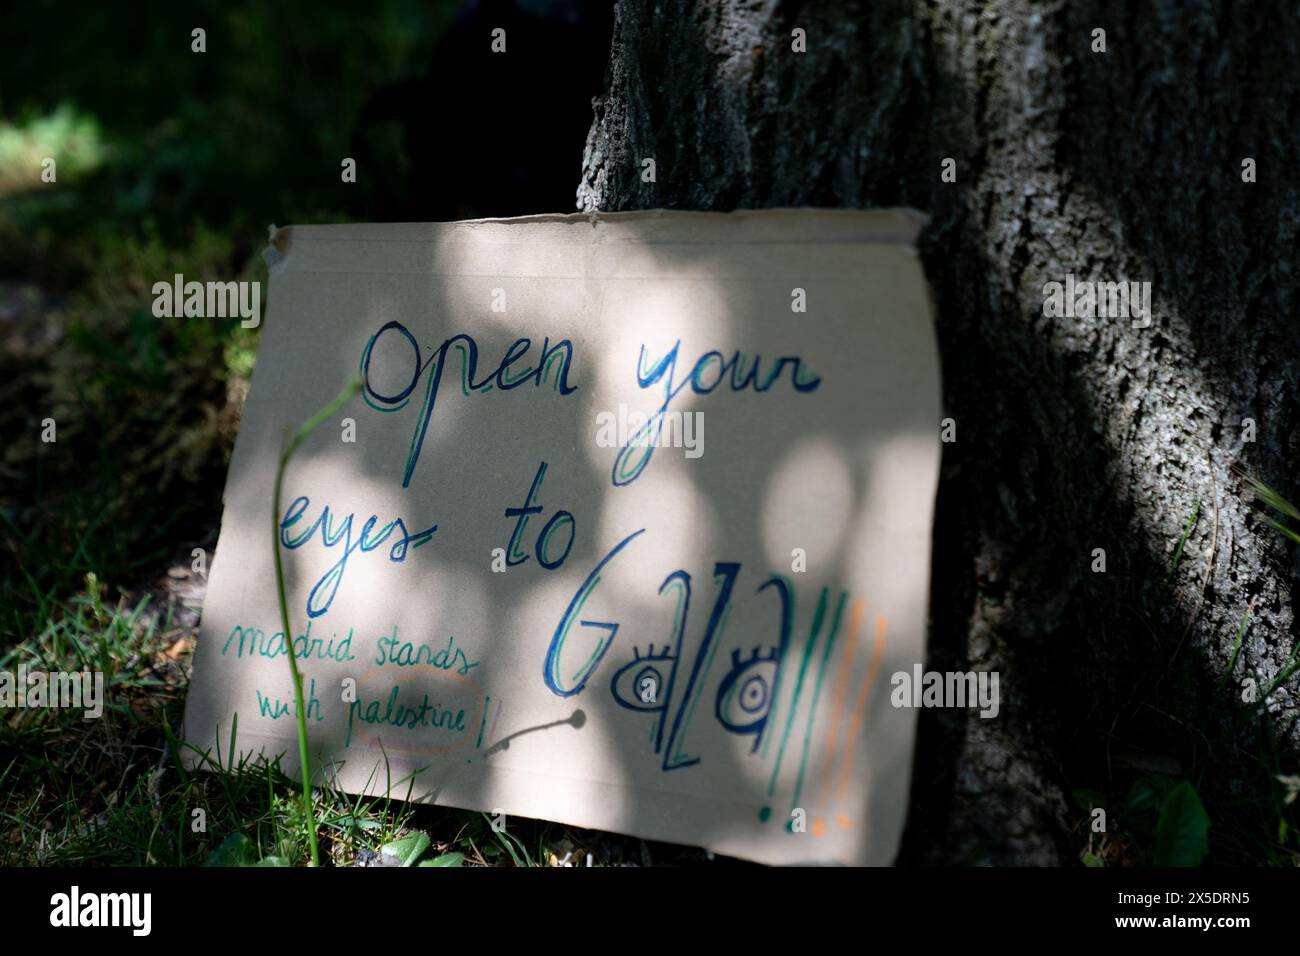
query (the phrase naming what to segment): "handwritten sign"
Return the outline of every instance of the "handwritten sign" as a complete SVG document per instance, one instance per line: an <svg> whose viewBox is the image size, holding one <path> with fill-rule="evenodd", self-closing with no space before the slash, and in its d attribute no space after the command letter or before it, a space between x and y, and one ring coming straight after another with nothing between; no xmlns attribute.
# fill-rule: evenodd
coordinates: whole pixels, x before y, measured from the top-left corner
<svg viewBox="0 0 1300 956"><path fill-rule="evenodd" d="M284 754L283 768L296 773L295 709L286 655L292 650L302 666L311 749L320 775L349 790L375 792L412 774L395 796L617 831L767 862L892 863L909 791L914 712L890 706L889 677L924 661L932 514L941 420L936 350L911 213L789 210L724 214L654 212L455 223L292 227L277 236L263 341L225 493L225 515L210 580L184 732L194 746L225 756L235 715L238 752ZM304 443L285 473L283 498L272 529L273 483L283 435L323 407L358 373L364 390ZM271 536L282 547L292 635L280 631Z"/></svg>

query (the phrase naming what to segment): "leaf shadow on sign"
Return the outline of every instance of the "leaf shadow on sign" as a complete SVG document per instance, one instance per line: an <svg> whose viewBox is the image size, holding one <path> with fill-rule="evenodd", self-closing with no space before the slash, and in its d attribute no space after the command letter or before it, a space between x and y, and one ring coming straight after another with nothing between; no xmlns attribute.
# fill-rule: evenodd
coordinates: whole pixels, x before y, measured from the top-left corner
<svg viewBox="0 0 1300 956"><path fill-rule="evenodd" d="M484 748L481 753L481 758L486 760L494 754L509 750L512 741L539 732L563 726L571 726L575 729L581 729L586 721L585 713L581 709L577 709L567 718L553 721L519 729L507 734ZM413 793L412 798L417 802L438 803L444 789L454 780L459 767L430 789Z"/></svg>
<svg viewBox="0 0 1300 956"><path fill-rule="evenodd" d="M419 770L419 798L457 806L517 811L659 839L683 839L740 852L753 833L786 830L788 862L856 858L872 834L898 827L886 800L864 809L858 786L865 773L894 786L907 777L907 750L877 759L860 730L866 702L872 724L886 716L881 625L863 620L836 569L862 552L886 568L889 543L861 524L868 497L882 493L869 463L891 461L890 442L920 436L931 444L934 409L901 403L865 445L858 421L862 391L849 353L822 350L814 363L828 382L813 412L775 356L800 354L807 330L788 320L791 275L777 272L758 284L735 273L735 249L715 260L695 245L628 252L671 294L649 294L643 284L593 302L580 275L550 283L536 299L509 280L529 271L503 246L488 275L468 274L460 249L431 246L429 269L462 275L451 285L394 276L377 292L303 266L303 281L280 285L307 315L366 315L343 333L345 356L330 335L293 343L308 380L255 385L245 420L247 471L227 496L229 525L246 510L256 530L266 510L247 474L265 475L282 419L298 419L355 364L370 335L400 315L423 353L457 332L472 330L488 371L517 336L543 337L573 304L589 304L600 317L575 340L574 394L543 388L511 393L460 387L460 358L450 360L409 488L401 489L401 474L416 415L382 414L358 401L344 413L356 419L356 444L341 443L326 426L309 438L286 480L286 497L326 495L339 514L401 516L415 529L437 522L436 534L399 565L359 553L347 566L328 614L313 620L318 634L351 632L367 654L378 637L459 642L504 691L504 703L487 700L463 722L481 743L438 755L382 737L382 772L353 747L341 746L337 719L327 745L314 741L322 766L351 789ZM698 355L743 351L757 327L771 350L769 391L734 387L682 398L681 406L708 421L703 455L693 460L680 448L657 448L637 480L615 487L610 472L618 450L597 443L597 416L621 400L652 411L660 400L637 386L637 341L657 356L679 341L681 383ZM547 651L571 598L615 543L644 528L622 563L609 564L577 624L585 630L563 665L597 654L591 635L612 634L579 688L575 673L549 672L564 697L545 690ZM491 547L510 547L509 507L521 507L541 461L549 465L534 502L544 509L523 540L532 557L500 575L491 569ZM326 548L286 551L286 581L295 628L303 627L305 595L338 558ZM658 646L658 708L630 707L618 676ZM562 509L573 514L574 542L553 570L541 566L540 522ZM402 678L402 701L432 700L445 710L449 684L435 663ZM783 687L762 671L783 641L777 578L789 574L792 609ZM742 674L751 694L785 710L760 736L745 697L728 713ZM885 367L864 387L883 404L904 388ZM693 596L684 628L675 635L674 580L683 591L689 574ZM830 337L854 335L854 302L840 302ZM346 671L305 660L303 674L327 687ZM368 687L362 678L357 692L378 717L388 689ZM495 317L485 306L498 284L511 298L510 311ZM264 347L272 353L289 345L270 314ZM816 540L804 568L791 568L791 551ZM662 661L669 643L679 664L675 682ZM312 478L329 473L330 488L316 493ZM523 662L522 673L500 675L507 662ZM816 527L789 520L788 512L812 517ZM911 597L923 618L924 589ZM574 744L569 732L596 738Z"/></svg>

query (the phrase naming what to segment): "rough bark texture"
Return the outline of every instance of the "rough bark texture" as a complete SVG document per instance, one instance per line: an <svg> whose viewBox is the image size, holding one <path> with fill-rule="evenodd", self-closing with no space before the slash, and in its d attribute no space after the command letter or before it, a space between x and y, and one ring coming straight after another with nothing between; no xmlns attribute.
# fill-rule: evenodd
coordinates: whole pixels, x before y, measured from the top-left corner
<svg viewBox="0 0 1300 956"><path fill-rule="evenodd" d="M1003 707L995 721L950 712L922 714L908 831L900 862L1055 863L1078 859L1080 817L1066 797L1071 786L1108 787L1120 767L1155 761L1189 772L1205 726L1219 726L1240 695L1218 686L1247 606L1254 610L1232 677L1269 686L1300 636L1293 589L1299 567L1231 468L1241 463L1295 499L1300 342L1295 259L1300 207L1294 182L1300 151L1300 15L1289 1L1232 6L1203 0L1130 3L1001 1L936 3L771 0L619 0L606 94L596 102L577 202L582 210L911 205L932 215L922 248L935 296L947 411L957 422L957 442L945 446L935 540L930 648L932 667L1000 670ZM1069 273L1083 279L1152 281L1152 327L1136 330L1123 318L1045 318L1043 286ZM1286 749L1297 752L1295 680L1270 699ZM1171 582L1170 559L1198 501L1202 508ZM642 183L640 160L654 157L658 182ZM957 183L940 181L945 156L957 160ZM1257 160L1258 183L1242 182L1244 157ZM1107 573L1091 572L1092 550L1105 548ZM794 28L806 30L807 53L791 51ZM1090 51L1096 27L1105 28L1107 53ZM1243 417L1258 423L1255 443L1243 442Z"/></svg>

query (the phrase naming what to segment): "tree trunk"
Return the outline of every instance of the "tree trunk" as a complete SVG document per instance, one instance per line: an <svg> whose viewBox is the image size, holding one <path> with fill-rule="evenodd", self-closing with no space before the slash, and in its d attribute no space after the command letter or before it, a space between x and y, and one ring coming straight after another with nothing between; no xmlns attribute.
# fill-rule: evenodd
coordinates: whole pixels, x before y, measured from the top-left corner
<svg viewBox="0 0 1300 956"><path fill-rule="evenodd" d="M932 216L921 248L935 297L947 414L956 420L956 442L945 445L933 557L930 667L1000 671L1002 712L990 721L967 712L922 712L903 863L1073 863L1090 836L1068 792L1086 786L1113 795L1132 769L1153 766L1196 781L1219 833L1218 796L1258 782L1252 746L1226 729L1248 677L1266 690L1300 637L1292 588L1298 569L1281 536L1263 522L1232 465L1241 464L1295 499L1300 328L1295 258L1300 201L1293 185L1300 148L1300 17L1293 3L1263 2L1231 15L1227 3L1190 0L1131 3L1006 1L897 4L883 0L619 0L605 94L595 102L577 204L587 210L913 205ZM1119 318L1046 317L1043 285L1067 278L1152 283L1150 328ZM1289 756L1300 750L1294 679L1269 696L1275 737ZM1230 678L1225 680L1246 609L1253 608ZM655 159L656 182L641 182L642 158ZM956 182L941 181L943 159L956 159ZM1256 160L1258 182L1243 182L1244 158ZM1199 510L1173 573L1175 550L1199 504ZM806 53L791 49L794 29L806 31ZM1094 28L1105 29L1106 52L1094 52ZM1105 549L1105 573L1093 572L1095 548Z"/></svg>

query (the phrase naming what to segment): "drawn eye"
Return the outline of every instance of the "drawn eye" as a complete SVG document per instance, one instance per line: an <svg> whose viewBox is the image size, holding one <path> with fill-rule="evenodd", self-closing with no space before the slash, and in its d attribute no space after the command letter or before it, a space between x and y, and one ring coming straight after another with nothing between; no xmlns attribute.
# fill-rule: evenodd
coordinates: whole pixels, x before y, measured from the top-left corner
<svg viewBox="0 0 1300 956"><path fill-rule="evenodd" d="M634 647L635 659L627 663L614 674L611 680L611 691L617 703L625 708L642 712L654 712L663 710L667 708L666 681L675 657L667 649L657 654L651 644L644 658Z"/></svg>
<svg viewBox="0 0 1300 956"><path fill-rule="evenodd" d="M756 674L749 677L741 687L737 700L741 709L747 714L752 715L759 713L766 704L768 695L768 684L765 678Z"/></svg>
<svg viewBox="0 0 1300 956"><path fill-rule="evenodd" d="M725 729L734 734L755 736L754 748L759 745L771 704L771 697L778 667L775 648L765 654L756 647L749 658L743 660L739 649L732 652L733 666L719 685L716 703L716 716Z"/></svg>

